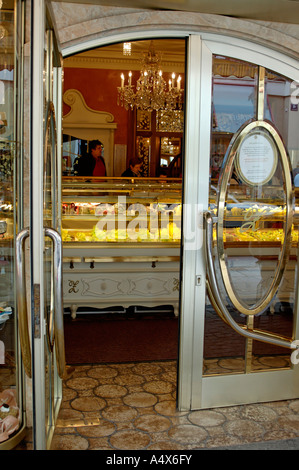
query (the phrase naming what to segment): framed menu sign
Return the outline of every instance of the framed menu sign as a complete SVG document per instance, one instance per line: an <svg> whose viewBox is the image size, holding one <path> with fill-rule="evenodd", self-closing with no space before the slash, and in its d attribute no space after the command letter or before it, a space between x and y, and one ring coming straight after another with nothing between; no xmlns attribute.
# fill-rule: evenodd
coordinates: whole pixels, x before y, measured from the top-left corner
<svg viewBox="0 0 299 470"><path fill-rule="evenodd" d="M236 167L238 175L243 182L250 185L258 185L266 183L272 178L277 167L278 158L276 145L271 135L269 135L265 129L260 128L258 129L252 129L244 138L239 147L236 162Z"/></svg>

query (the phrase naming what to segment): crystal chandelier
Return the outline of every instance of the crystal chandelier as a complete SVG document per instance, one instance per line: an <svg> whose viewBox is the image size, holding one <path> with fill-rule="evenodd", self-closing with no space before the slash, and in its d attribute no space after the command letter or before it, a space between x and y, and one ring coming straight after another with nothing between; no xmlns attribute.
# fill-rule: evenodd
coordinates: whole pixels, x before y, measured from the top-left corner
<svg viewBox="0 0 299 470"><path fill-rule="evenodd" d="M141 69L140 76L136 84L136 89L132 84L132 72L129 72L127 84L125 84L125 79L124 74L121 74L121 86L117 87L118 93L118 97L117 101L118 105L124 106L126 110L135 108L148 111L169 110L167 111L180 110L183 108L183 100L184 90L181 89L181 77L176 78L175 74L173 73L168 83L164 80L162 70L159 68L161 57L155 52L152 41L148 51L144 56Z"/></svg>

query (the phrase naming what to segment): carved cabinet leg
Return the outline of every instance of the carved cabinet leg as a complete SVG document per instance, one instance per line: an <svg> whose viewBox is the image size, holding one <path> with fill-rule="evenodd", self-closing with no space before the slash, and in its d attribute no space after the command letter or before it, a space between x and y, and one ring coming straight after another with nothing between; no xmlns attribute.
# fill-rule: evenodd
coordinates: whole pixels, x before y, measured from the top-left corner
<svg viewBox="0 0 299 470"><path fill-rule="evenodd" d="M78 309L77 305L74 305L74 304L70 306L71 316L72 319L75 319L76 317L77 307Z"/></svg>

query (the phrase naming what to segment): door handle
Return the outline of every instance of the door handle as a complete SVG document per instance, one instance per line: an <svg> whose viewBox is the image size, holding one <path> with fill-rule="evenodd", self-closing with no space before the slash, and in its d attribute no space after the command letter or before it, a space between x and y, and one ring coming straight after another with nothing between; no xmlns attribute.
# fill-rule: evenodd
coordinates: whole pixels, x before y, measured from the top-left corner
<svg viewBox="0 0 299 470"><path fill-rule="evenodd" d="M57 368L59 376L63 378L67 375L65 357L64 333L63 312L62 283L62 264L63 260L62 253L62 240L60 234L52 228L47 227L45 229L45 235L52 239L53 245L53 278L54 286L53 284L54 298L54 341L56 354Z"/></svg>
<svg viewBox="0 0 299 470"><path fill-rule="evenodd" d="M205 232L206 256L207 268L207 279L208 287L207 291L212 305L215 305L215 309L219 316L239 334L245 337L256 340L291 349L297 349L296 341L276 334L266 332L238 324L232 317L225 304L221 296L215 272L212 253L213 235L213 219L211 214L208 210L204 212Z"/></svg>
<svg viewBox="0 0 299 470"><path fill-rule="evenodd" d="M16 239L15 248L16 270L16 299L18 322L20 337L21 353L25 371L27 375L30 379L32 374L31 367L31 349L29 333L29 329L27 309L27 301L25 281L25 275L23 257L24 240L29 236L29 229L26 228L17 234Z"/></svg>

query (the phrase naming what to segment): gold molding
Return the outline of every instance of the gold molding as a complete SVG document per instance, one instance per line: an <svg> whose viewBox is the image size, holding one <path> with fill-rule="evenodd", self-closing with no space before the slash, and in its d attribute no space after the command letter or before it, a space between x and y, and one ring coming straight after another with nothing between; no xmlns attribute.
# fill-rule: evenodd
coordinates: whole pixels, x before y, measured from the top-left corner
<svg viewBox="0 0 299 470"><path fill-rule="evenodd" d="M140 71L140 60L132 58L128 59L117 56L118 57L108 56L94 56L81 54L79 55L75 55L64 59L64 68L85 68L94 69L117 70L133 70ZM177 61L173 60L171 61L162 61L161 66L165 72L170 72L185 73L185 61Z"/></svg>

